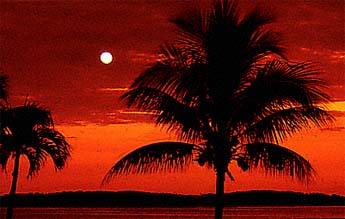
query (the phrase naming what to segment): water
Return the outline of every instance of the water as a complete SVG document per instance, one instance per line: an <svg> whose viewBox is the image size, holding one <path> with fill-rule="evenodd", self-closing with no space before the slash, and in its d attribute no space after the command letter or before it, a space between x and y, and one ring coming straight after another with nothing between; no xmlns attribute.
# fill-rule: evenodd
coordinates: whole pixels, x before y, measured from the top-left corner
<svg viewBox="0 0 345 219"><path fill-rule="evenodd" d="M201 207L203 208L18 208L14 209L14 219L96 219L112 219L116 218L121 219L172 219L213 219L214 208L208 208ZM290 219L307 219L345 218L345 207L322 206L294 207L230 207L224 209L224 219ZM0 208L0 218L5 218L5 208Z"/></svg>

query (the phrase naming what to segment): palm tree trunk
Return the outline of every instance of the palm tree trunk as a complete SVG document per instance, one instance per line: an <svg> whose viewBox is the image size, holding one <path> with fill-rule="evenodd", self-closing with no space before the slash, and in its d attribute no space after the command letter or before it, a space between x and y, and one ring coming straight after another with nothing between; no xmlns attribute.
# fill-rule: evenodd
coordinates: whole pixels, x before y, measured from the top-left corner
<svg viewBox="0 0 345 219"><path fill-rule="evenodd" d="M216 173L216 188L215 207L215 219L222 219L223 215L224 201L224 187L225 175L225 171L223 168L219 168Z"/></svg>
<svg viewBox="0 0 345 219"><path fill-rule="evenodd" d="M12 178L12 183L10 191L8 198L8 204L6 216L7 219L12 219L13 217L13 213L14 197L16 192L18 177L19 168L20 154L21 153L17 152L15 157L14 168L12 175L13 179Z"/></svg>

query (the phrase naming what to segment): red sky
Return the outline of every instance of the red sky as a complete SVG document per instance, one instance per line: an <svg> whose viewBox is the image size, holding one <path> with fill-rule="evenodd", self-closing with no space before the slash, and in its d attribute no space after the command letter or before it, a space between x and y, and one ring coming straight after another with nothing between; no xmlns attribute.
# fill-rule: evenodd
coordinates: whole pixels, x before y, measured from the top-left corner
<svg viewBox="0 0 345 219"><path fill-rule="evenodd" d="M149 63L155 60L155 52L161 43L174 38L174 26L167 21L188 6L204 4L196 1L55 1L3 1L0 5L0 46L0 69L10 76L10 100L13 105L22 104L26 96L51 108L57 127L67 136L74 149L72 158L67 168L61 172L55 174L49 162L39 175L29 181L25 179L27 163L23 158L18 192L48 192L68 190L98 190L103 176L116 160L129 151L142 145L156 141L175 138L151 124L147 116L125 113L128 111L117 98L124 92L116 88L127 88L135 77L146 68ZM267 9L277 16L277 22L271 27L283 34L283 40L288 50L287 55L292 60L309 60L319 63L330 86L330 92L335 102L330 108L337 117L336 125L333 129L323 130L313 130L307 133L297 135L285 143L310 160L317 170L319 175L315 182L307 187L291 181L288 177L282 180L265 177L257 173L249 174L234 170L236 182L227 182L226 187L227 191L254 189L272 189L345 194L345 152L343 148L345 137L345 29L344 0L326 1L322 0L306 1L298 0L274 1L256 1L259 6ZM180 174L160 174L145 176L129 176L117 178L103 189L114 190L124 189L184 193L206 193L214 191L214 172L194 166L191 171ZM0 194L8 192L10 180L11 165L6 173L1 173ZM103 65L99 60L100 53L105 50L111 52L115 59L111 65ZM254 6L253 1L246 0L239 2L244 11Z"/></svg>

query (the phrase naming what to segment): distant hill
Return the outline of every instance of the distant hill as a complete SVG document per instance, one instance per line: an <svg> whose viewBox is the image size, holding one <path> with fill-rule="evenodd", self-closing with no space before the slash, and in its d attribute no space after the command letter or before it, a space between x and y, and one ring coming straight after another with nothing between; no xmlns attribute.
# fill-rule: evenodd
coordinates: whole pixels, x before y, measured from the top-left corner
<svg viewBox="0 0 345 219"><path fill-rule="evenodd" d="M21 194L16 194L16 206L21 207L190 207L213 206L214 198L214 194L195 195L186 195L159 193L152 193L131 191L109 192L100 191L88 192L79 191L77 192L64 192L44 194L37 193ZM313 193L309 194L294 192L264 191L247 191L230 193L225 195L225 205L228 206L345 206L345 197L337 195L329 195L317 193ZM0 196L0 206L7 206L7 195Z"/></svg>

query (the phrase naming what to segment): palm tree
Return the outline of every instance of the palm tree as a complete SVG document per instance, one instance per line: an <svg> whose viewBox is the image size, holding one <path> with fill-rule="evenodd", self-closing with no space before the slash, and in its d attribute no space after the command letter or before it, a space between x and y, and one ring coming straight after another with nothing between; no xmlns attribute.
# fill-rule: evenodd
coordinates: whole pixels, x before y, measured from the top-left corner
<svg viewBox="0 0 345 219"><path fill-rule="evenodd" d="M12 175L13 177L8 199L9 201L9 205L7 209L7 218L12 218L14 198L16 191L20 159L21 156L25 156L29 161L29 169L27 177L29 178L38 173L41 168L49 157L52 159L56 170L60 170L65 166L67 158L70 156L70 146L63 135L54 128L53 120L50 111L34 103L25 103L24 105L12 108L4 108L1 110L0 149L0 164L3 170L6 170L7 163L10 158L14 158L14 167Z"/></svg>
<svg viewBox="0 0 345 219"><path fill-rule="evenodd" d="M260 168L272 175L287 175L307 182L313 175L314 171L310 163L295 152L280 145L284 139L305 128L316 126L320 127L329 124L334 118L321 108L330 99L322 91L325 84L319 76L319 71L310 63L289 63L285 58L276 33L264 28L273 21L271 17L254 10L240 18L236 2L224 1L215 1L209 12L192 11L187 18L177 19L173 21L179 28L179 38L175 43L162 45L159 56L160 60L140 75L122 97L129 106L142 110L155 112L156 123L177 134L180 142L162 142L146 145L130 153L118 161L109 171L102 182L107 183L115 175L133 173L148 173L164 171L178 171L186 167L195 160L201 166L205 165L214 169L216 173L216 186L215 219L222 218L225 175L234 180L228 166L235 161L243 171Z"/></svg>

